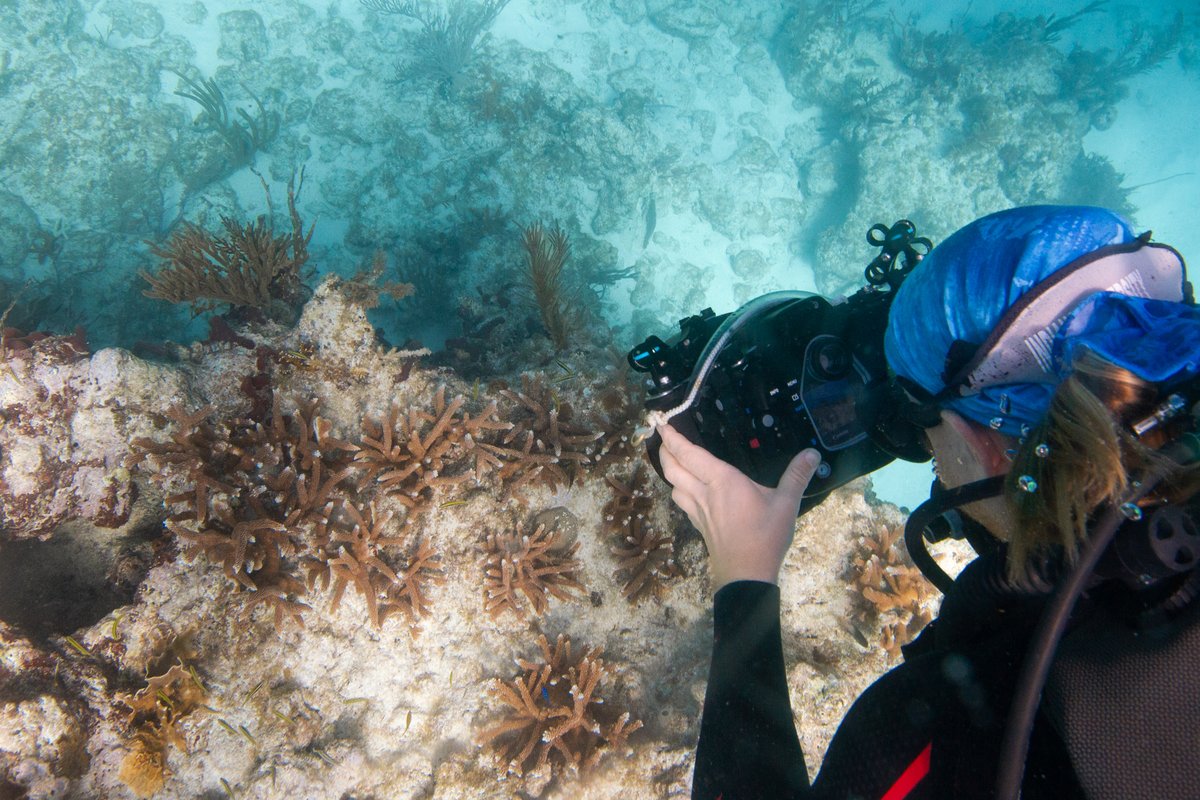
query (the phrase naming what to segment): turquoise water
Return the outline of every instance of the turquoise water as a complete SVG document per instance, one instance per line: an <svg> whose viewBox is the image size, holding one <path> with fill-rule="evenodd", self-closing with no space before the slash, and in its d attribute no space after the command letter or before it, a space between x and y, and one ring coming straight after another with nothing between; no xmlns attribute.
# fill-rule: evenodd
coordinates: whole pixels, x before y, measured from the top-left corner
<svg viewBox="0 0 1200 800"><path fill-rule="evenodd" d="M422 3L409 15L352 2L157 2L0 2L0 308L12 328L64 332L84 325L92 350L115 345L160 358L164 343L203 340L215 313L247 324L290 323L305 292L255 314L218 302L203 310L146 296L149 283L138 273L163 269L161 251L187 222L220 234L223 216L245 226L266 213L275 235L291 235L286 185L304 173L295 209L314 233L301 275L309 290L328 272L351 276L382 254L383 280L414 283L413 297L383 300L371 316L383 341L441 348L486 313L512 313L526 302L520 230L536 221L560 226L572 239L567 276L594 317L592 334L622 350L707 305L720 312L778 287L850 293L871 255L861 238L869 224L908 216L934 241L979 214L1028 202L1083 202L1115 206L1187 255L1200 250L1196 211L1200 185L1193 133L1200 125L1200 19L1192 3L955 3L931 13L915 2L716 3L661 0L510 1L488 19L470 18L479 5ZM909 507L925 496L928 468L895 467L876 476L877 492ZM467 33L439 39L423 21L461 22Z"/></svg>

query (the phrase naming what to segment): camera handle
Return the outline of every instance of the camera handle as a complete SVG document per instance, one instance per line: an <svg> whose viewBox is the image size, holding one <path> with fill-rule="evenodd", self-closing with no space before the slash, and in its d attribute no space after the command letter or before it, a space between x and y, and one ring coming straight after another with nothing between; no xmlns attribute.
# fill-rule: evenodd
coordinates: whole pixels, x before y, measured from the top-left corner
<svg viewBox="0 0 1200 800"><path fill-rule="evenodd" d="M902 218L889 227L878 222L870 227L866 236L869 245L883 249L867 266L864 276L870 285L877 287L887 284L892 291L896 290L904 279L932 248L932 241L926 237L917 237L914 223Z"/></svg>

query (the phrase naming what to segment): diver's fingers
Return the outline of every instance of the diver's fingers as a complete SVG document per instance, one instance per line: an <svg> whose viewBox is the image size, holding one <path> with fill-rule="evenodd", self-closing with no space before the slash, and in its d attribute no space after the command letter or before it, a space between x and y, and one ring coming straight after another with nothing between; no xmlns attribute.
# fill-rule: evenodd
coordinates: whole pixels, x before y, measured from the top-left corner
<svg viewBox="0 0 1200 800"><path fill-rule="evenodd" d="M672 490L671 497L673 502L686 514L690 521L699 528L697 524L698 517L699 505L692 493L689 491L677 487Z"/></svg>
<svg viewBox="0 0 1200 800"><path fill-rule="evenodd" d="M680 433L668 424L660 426L658 430L663 441L662 449L667 451L689 472L703 484L709 484L723 475L731 467L701 447L690 442Z"/></svg>
<svg viewBox="0 0 1200 800"><path fill-rule="evenodd" d="M702 488L703 483L683 465L671 450L664 445L659 450L659 457L665 479L674 487L681 488L689 492L695 493Z"/></svg>

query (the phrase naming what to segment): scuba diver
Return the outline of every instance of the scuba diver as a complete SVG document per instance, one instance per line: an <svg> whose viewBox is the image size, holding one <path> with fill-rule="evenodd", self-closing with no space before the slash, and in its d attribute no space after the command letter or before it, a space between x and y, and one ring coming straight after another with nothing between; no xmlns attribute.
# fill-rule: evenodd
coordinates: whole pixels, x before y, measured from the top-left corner
<svg viewBox="0 0 1200 800"><path fill-rule="evenodd" d="M1135 232L1116 213L1093 207L1036 206L1007 210L974 221L901 268L897 247L884 260L884 279L840 305L789 294L719 319L706 314L683 321L680 341L648 340L629 360L672 391L652 400L650 456L707 546L714 597L714 643L693 778L693 800L774 800L778 798L1199 798L1200 784L1200 520L1200 317L1180 254ZM837 485L899 457L921 462L932 456L936 478L930 500L911 514L904 538L914 560L945 594L938 617L904 650L904 660L869 686L844 716L812 783L793 721L781 643L779 574L797 518ZM948 536L967 539L979 555L952 581L924 549L924 543ZM915 228L902 220L890 233L911 244ZM787 409L764 410L779 389L791 399ZM769 442L785 443L764 462Z"/></svg>

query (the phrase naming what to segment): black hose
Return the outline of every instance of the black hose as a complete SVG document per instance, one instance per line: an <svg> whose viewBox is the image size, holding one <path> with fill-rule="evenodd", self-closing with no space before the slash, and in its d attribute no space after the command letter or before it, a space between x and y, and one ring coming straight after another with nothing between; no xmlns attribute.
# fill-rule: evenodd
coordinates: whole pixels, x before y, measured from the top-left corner
<svg viewBox="0 0 1200 800"><path fill-rule="evenodd" d="M1015 800L1019 797L1034 720L1051 664L1076 602L1094 571L1096 565L1126 518L1119 507L1112 507L1089 538L1076 563L1050 602L1041 619L1025 659L1014 696L1001 749L995 796L999 800ZM1127 498L1126 502L1135 502L1151 491L1162 477L1157 475L1146 480L1133 496Z"/></svg>
<svg viewBox="0 0 1200 800"><path fill-rule="evenodd" d="M954 580L942 569L928 552L925 546L925 533L938 517L953 508L983 499L999 496L1003 490L1005 476L996 476L934 494L911 513L905 527L904 537L907 550L914 563L929 580L945 595L954 586Z"/></svg>

